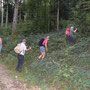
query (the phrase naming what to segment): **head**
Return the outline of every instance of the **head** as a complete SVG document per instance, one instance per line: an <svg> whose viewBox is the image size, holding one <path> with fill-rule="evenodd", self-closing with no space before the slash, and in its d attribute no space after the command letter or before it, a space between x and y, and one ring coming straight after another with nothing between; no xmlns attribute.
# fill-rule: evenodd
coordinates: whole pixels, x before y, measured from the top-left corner
<svg viewBox="0 0 90 90"><path fill-rule="evenodd" d="M24 39L23 38L22 43L26 44L26 39Z"/></svg>
<svg viewBox="0 0 90 90"><path fill-rule="evenodd" d="M72 27L71 25L71 29L74 29L73 25Z"/></svg>
<svg viewBox="0 0 90 90"><path fill-rule="evenodd" d="M49 40L50 38L50 36L48 36L45 38Z"/></svg>

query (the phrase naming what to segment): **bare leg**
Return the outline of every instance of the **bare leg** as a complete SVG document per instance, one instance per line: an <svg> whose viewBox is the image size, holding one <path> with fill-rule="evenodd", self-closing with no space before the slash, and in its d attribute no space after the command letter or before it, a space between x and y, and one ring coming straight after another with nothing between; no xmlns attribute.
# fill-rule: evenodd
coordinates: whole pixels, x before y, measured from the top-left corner
<svg viewBox="0 0 90 90"><path fill-rule="evenodd" d="M43 60L45 56L45 52L43 52L42 54L42 58Z"/></svg>
<svg viewBox="0 0 90 90"><path fill-rule="evenodd" d="M43 53L41 53L41 55L37 58L41 59L43 55Z"/></svg>

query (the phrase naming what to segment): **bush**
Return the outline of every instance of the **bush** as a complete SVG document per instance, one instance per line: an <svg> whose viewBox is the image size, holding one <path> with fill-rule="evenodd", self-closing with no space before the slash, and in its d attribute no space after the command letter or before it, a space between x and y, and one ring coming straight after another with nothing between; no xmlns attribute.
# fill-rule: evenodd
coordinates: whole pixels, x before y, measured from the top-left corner
<svg viewBox="0 0 90 90"><path fill-rule="evenodd" d="M16 76L18 76L22 79L20 80L27 82L29 85L31 81L34 85L39 85L43 87L45 85L47 88L47 85L53 86L52 85L56 87L56 89L63 89L61 88L68 89L76 89L74 88L80 89L84 89L89 88L89 80L88 82L89 76L89 55L89 49L90 49L89 45L90 41L89 37L87 38L84 37L80 39L78 39L76 44L72 46L68 46L65 40L65 36L64 32L59 32L55 33L42 34L32 35L27 36L29 37L19 36L17 37L17 41L16 39L13 43L11 39L10 39L11 37L6 38L5 36L3 39L3 46L2 55L0 59L0 61L4 62L7 66L7 62L11 71L13 71L15 69L17 62L17 58L15 53L13 50L16 45L22 41L22 38L26 38L28 42L27 41L27 45L33 49L28 52L26 52L25 59L25 61L22 75L20 74ZM46 56L44 60L40 61L39 62L38 57L40 53L38 43L39 39L46 36L50 36L50 40L48 43L48 50L49 50L46 54Z"/></svg>
<svg viewBox="0 0 90 90"><path fill-rule="evenodd" d="M74 22L69 20L61 20L60 23L60 28L67 27L71 28L69 27L74 26Z"/></svg>

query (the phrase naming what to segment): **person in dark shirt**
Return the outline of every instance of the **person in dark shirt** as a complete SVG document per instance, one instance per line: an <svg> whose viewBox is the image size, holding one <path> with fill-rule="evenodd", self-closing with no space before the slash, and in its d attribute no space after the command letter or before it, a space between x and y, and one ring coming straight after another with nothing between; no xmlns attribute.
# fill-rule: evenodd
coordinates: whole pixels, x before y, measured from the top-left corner
<svg viewBox="0 0 90 90"><path fill-rule="evenodd" d="M74 29L73 25L70 29L70 34L69 43L71 44L75 44L74 34L77 30L77 27L74 31Z"/></svg>

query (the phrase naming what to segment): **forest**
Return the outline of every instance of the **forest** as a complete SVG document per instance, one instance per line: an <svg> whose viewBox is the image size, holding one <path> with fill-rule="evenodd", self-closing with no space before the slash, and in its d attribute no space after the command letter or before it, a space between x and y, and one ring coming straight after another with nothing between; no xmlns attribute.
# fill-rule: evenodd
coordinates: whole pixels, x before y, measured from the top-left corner
<svg viewBox="0 0 90 90"><path fill-rule="evenodd" d="M27 86L28 90L32 90L34 89L30 89L31 86L38 86L41 88L40 90L85 90L89 90L90 88L90 0L0 0L0 38L2 38L2 49L0 57L0 63L5 65L12 74L13 79L16 75L17 76L19 81L22 82L26 83L26 88ZM28 40L27 41L27 46L33 48L29 51L25 53L25 59L23 67L23 73L19 73L15 71L15 68L17 64L17 55L14 51L14 47L24 39ZM38 42L40 38L44 38L48 36L50 36L50 40L48 42L48 50L44 59L38 62L38 57L40 53L40 48L39 50ZM74 45L69 45L68 43L68 39L65 34L66 29L72 27L73 25L74 29L77 28L77 32L74 35L75 41L76 41ZM37 89L34 90L39 90Z"/></svg>

